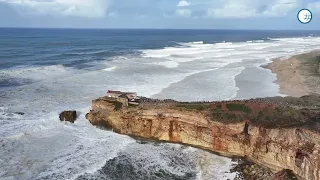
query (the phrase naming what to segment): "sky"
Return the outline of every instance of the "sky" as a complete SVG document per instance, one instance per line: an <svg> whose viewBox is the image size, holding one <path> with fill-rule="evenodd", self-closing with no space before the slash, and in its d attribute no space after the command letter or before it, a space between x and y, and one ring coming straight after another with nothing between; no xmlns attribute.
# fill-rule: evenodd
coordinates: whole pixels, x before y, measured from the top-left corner
<svg viewBox="0 0 320 180"><path fill-rule="evenodd" d="M271 29L280 30L285 29L314 30L320 30L320 0L0 0L0 27L33 27L56 28L127 28L170 29ZM313 20L307 24L301 24L297 19L297 14L299 10L307 7L313 14Z"/></svg>

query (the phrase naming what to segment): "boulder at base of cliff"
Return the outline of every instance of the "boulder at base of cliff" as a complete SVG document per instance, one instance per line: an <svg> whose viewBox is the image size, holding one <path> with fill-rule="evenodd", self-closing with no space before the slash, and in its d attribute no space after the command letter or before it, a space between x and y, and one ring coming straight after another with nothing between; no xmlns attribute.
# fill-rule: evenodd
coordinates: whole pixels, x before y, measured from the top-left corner
<svg viewBox="0 0 320 180"><path fill-rule="evenodd" d="M296 180L298 179L294 173L290 170L286 169L283 169L283 170L275 174L272 179L275 180Z"/></svg>
<svg viewBox="0 0 320 180"><path fill-rule="evenodd" d="M64 111L60 113L59 117L61 121L70 121L68 122L74 123L77 118L77 114L76 111L72 110L73 111Z"/></svg>

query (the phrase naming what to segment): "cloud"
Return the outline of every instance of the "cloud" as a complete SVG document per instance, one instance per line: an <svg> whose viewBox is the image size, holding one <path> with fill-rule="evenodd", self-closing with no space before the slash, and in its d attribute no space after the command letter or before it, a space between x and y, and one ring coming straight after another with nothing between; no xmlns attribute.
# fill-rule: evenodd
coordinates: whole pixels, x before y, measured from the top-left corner
<svg viewBox="0 0 320 180"><path fill-rule="evenodd" d="M209 17L222 18L245 18L253 16L256 14L255 9L252 8L244 4L238 3L236 1L234 2L229 2L224 5L220 8L208 9L207 14Z"/></svg>
<svg viewBox="0 0 320 180"><path fill-rule="evenodd" d="M176 9L175 13L177 16L184 17L191 17L192 13L192 10L191 9L187 9L188 6L190 6L190 3L184 0L181 0L177 5L178 9Z"/></svg>
<svg viewBox="0 0 320 180"><path fill-rule="evenodd" d="M190 6L190 3L184 0L183 0L179 2L177 6L178 7L185 7Z"/></svg>
<svg viewBox="0 0 320 180"><path fill-rule="evenodd" d="M63 16L70 16L87 17L92 18L103 17L106 15L106 11L108 6L108 0L41 0L43 1L37 0L0 0L0 2L9 4L17 11L22 14L42 15Z"/></svg>
<svg viewBox="0 0 320 180"><path fill-rule="evenodd" d="M207 10L207 17L222 18L233 18L237 19L241 18L258 17L280 17L285 16L291 11L296 8L299 3L299 0L272 0L266 1L246 0L226 0L219 5L215 4L216 7L211 8Z"/></svg>
<svg viewBox="0 0 320 180"><path fill-rule="evenodd" d="M192 13L193 12L189 9L178 9L177 8L176 13L178 16L186 17L190 17Z"/></svg>
<svg viewBox="0 0 320 180"><path fill-rule="evenodd" d="M307 7L310 11L311 9L311 12L320 12L320 1L316 2L313 2L308 4Z"/></svg>

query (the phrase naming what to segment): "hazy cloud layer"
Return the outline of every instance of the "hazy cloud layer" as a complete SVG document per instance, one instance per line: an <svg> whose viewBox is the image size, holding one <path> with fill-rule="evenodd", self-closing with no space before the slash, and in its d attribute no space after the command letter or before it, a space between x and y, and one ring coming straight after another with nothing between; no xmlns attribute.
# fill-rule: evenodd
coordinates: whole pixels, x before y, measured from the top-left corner
<svg viewBox="0 0 320 180"><path fill-rule="evenodd" d="M59 15L68 16L91 17L104 17L106 13L108 2L108 0L0 0L0 2L7 3L13 7L17 11L22 14L35 15L54 15L52 16Z"/></svg>
<svg viewBox="0 0 320 180"><path fill-rule="evenodd" d="M291 11L298 7L299 0L271 0L267 1L259 0L261 1L253 0L225 0L223 1L217 1L214 7L208 9L207 13L208 17L219 18L237 18L260 17L278 17L285 16Z"/></svg>
<svg viewBox="0 0 320 180"><path fill-rule="evenodd" d="M0 26L22 26L79 27L109 27L168 28L243 28L255 28L259 23L263 23L257 27L264 28L316 28L320 29L320 20L316 20L320 15L320 0L217 0L0 0ZM314 18L311 24L301 26L297 20L296 16L298 11L303 8L308 8L313 12ZM272 24L277 24L277 26L271 25Z"/></svg>

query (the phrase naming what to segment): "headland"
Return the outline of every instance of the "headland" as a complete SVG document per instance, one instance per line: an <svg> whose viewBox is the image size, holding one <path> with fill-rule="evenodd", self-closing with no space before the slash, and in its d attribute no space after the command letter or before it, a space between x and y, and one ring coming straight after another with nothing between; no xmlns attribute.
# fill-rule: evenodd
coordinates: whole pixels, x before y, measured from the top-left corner
<svg viewBox="0 0 320 180"><path fill-rule="evenodd" d="M136 100L136 93L122 94L118 91L109 91L108 95L92 101L92 108L86 117L93 125L103 127L118 133L154 141L186 144L203 149L228 157L241 157L249 161L245 166L254 169L244 178L263 179L280 179L285 176L294 179L320 180L320 79L320 51L315 51L308 53L294 56L287 59L277 59L265 67L277 74L277 82L280 87L280 93L290 95L286 97L275 97L240 100L208 102L179 102L171 99L163 100L152 99L141 97ZM263 168L267 168L271 172L251 175L256 171L257 166L249 162L255 163ZM245 172L249 170L237 167L241 171Z"/></svg>
<svg viewBox="0 0 320 180"><path fill-rule="evenodd" d="M141 98L138 104L125 104L120 98L104 97L92 101L92 109L86 116L89 121L94 125L105 127L117 133L153 140L185 144L211 151L221 155L231 157L235 156L240 157L244 157L251 161L269 168L275 172L285 169L291 170L303 179L310 179L319 180L320 174L320 96L304 96L306 97L296 98L286 97L266 98L237 101L207 102L177 102L173 100L157 100L145 98Z"/></svg>

